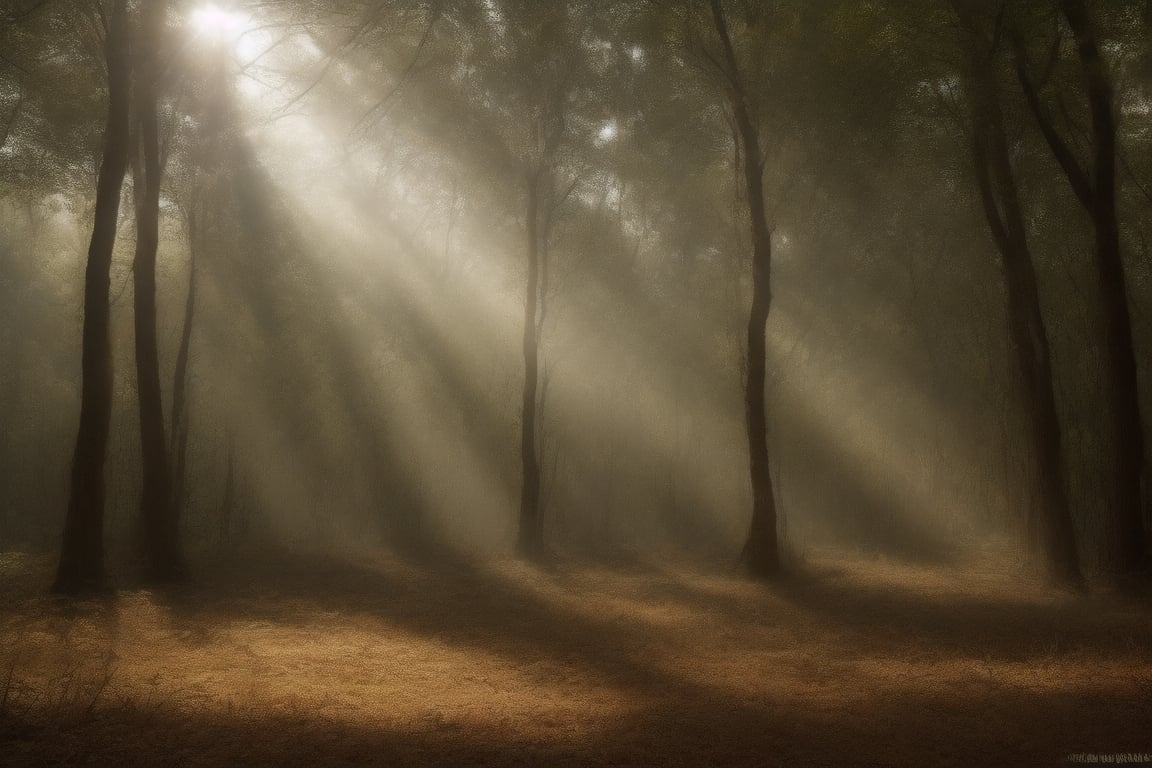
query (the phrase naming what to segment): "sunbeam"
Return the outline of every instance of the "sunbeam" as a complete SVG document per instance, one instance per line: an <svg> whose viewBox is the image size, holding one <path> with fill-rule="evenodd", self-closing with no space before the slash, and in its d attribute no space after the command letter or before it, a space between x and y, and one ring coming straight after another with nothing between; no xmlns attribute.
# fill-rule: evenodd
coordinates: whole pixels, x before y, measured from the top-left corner
<svg viewBox="0 0 1152 768"><path fill-rule="evenodd" d="M931 766L1152 763L1152 633L1146 440L1152 307L1146 264L1152 232L1152 136L1147 129L1152 17L1142 3L854 0L754 2L735 0L101 0L97 4L12 0L0 8L0 764L45 765Z"/></svg>

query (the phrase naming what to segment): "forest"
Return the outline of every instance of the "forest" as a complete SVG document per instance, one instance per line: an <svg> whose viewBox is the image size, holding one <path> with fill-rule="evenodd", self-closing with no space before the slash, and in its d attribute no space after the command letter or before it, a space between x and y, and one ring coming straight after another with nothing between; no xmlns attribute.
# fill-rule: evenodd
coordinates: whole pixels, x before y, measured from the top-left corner
<svg viewBox="0 0 1152 768"><path fill-rule="evenodd" d="M1152 764L1152 256L1152 0L0 0L0 765L905 766Z"/></svg>

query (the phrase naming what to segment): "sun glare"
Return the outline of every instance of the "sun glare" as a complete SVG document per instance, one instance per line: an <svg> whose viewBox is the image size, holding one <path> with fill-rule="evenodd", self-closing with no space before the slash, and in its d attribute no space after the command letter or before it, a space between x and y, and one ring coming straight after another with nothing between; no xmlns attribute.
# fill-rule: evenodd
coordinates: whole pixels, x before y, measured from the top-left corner
<svg viewBox="0 0 1152 768"><path fill-rule="evenodd" d="M199 34L217 41L235 43L243 34L248 24L248 19L242 14L224 9L214 4L210 4L201 7L192 12L191 23Z"/></svg>

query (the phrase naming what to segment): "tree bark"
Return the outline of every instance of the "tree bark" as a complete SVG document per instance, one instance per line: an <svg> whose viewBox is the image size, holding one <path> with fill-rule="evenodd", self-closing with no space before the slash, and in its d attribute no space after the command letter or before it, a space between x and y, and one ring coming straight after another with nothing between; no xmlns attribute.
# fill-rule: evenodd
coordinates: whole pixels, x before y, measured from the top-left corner
<svg viewBox="0 0 1152 768"><path fill-rule="evenodd" d="M52 591L70 595L104 588L103 527L106 490L104 476L112 406L112 368L110 330L110 270L116 235L122 187L127 168L130 146L130 71L126 0L114 0L105 48L108 77L108 108L101 165L98 177L94 221L85 276L82 356L81 413L72 464L69 503L65 519L60 559Z"/></svg>
<svg viewBox="0 0 1152 768"><path fill-rule="evenodd" d="M538 343L536 318L538 309L540 245L539 230L539 181L537 173L529 173L527 181L527 275L524 316L523 341L523 353L525 372L522 400L521 441L522 483L518 548L521 556L532 559L540 557L544 551L543 530L539 501L540 489L540 473L536 447L536 433L538 374Z"/></svg>
<svg viewBox="0 0 1152 768"><path fill-rule="evenodd" d="M1020 375L1030 447L1038 471L1039 497L1035 511L1030 511L1029 528L1035 534L1051 579L1063 585L1079 585L1082 581L1064 471L1061 428L1057 411L1048 337L1041 310L1035 270L1007 142L997 80L990 53L984 50L974 21L957 2L952 3L968 30L969 88L968 98L972 119L972 158L984 213L1003 265L1007 289L1009 335Z"/></svg>
<svg viewBox="0 0 1152 768"><path fill-rule="evenodd" d="M750 218L753 250L752 257L752 300L747 330L747 367L745 389L745 408L753 507L749 533L743 551L743 559L750 574L757 578L771 579L779 576L780 568L775 497L769 466L766 411L766 326L771 306L770 278L771 264L771 234L765 213L761 148L757 128L753 121L720 0L710 0L713 19L722 44L729 99L735 125L734 138L740 151L745 192Z"/></svg>
<svg viewBox="0 0 1152 768"><path fill-rule="evenodd" d="M164 6L159 0L143 4L135 96L140 160L137 166L137 240L134 264L134 305L136 364L142 463L142 491L139 522L141 553L145 578L150 581L165 582L178 579L182 571L177 520L174 513L168 447L165 435L158 355L156 299L156 264L159 239L159 206L162 173L157 108L158 41L163 32Z"/></svg>
<svg viewBox="0 0 1152 768"><path fill-rule="evenodd" d="M1091 204L1087 207L1094 224L1098 274L1104 302L1105 343L1110 372L1109 381L1112 423L1116 441L1114 518L1109 557L1111 567L1122 573L1134 571L1145 563L1146 543L1141 501L1141 482L1144 459L1144 441L1139 399L1137 368L1126 282L1121 252L1116 193L1116 154L1117 134L1112 83L1083 0L1061 0L1061 8L1075 37L1088 94L1094 155Z"/></svg>
<svg viewBox="0 0 1152 768"><path fill-rule="evenodd" d="M175 366L170 423L171 429L171 448L173 460L173 484L172 497L173 513L178 525L184 507L188 438L187 387L191 340L194 320L196 293L196 261L201 242L201 221L198 209L198 196L194 190L188 209L189 275L181 337Z"/></svg>
<svg viewBox="0 0 1152 768"><path fill-rule="evenodd" d="M1095 264L1103 302L1104 347L1103 352L1111 431L1116 442L1110 466L1112 473L1111 497L1107 503L1110 530L1105 558L1110 569L1123 573L1135 571L1146 562L1146 535L1141 507L1141 479L1144 460L1144 442L1139 400L1137 368L1125 274L1121 255L1116 196L1116 124L1112 84L1083 0L1060 0L1060 8L1074 35L1087 92L1091 124L1092 164L1089 170L1082 167L1068 141L1062 137L1042 103L1038 90L1028 75L1023 42L1016 40L1018 80L1040 131L1093 224L1096 256Z"/></svg>
<svg viewBox="0 0 1152 768"><path fill-rule="evenodd" d="M234 533L235 481L235 435L229 432L226 463L227 465L224 490L218 517L218 543L221 550L231 550L237 542Z"/></svg>

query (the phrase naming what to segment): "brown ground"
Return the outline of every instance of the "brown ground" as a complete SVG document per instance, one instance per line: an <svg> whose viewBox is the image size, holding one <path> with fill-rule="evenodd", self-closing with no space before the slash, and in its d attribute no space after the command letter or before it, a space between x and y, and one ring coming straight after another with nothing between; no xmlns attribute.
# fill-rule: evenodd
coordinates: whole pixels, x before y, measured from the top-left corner
<svg viewBox="0 0 1152 768"><path fill-rule="evenodd" d="M122 591L107 599L76 605L41 596L52 569L45 559L7 553L0 556L0 765L323 765L980 766L1057 765L1069 753L1152 752L1152 610L1116 596L1077 597L1048 591L1015 572L984 565L934 569L855 559L814 558L801 576L772 589L700 570L562 565L542 571L512 561L419 568L394 559L268 561L173 592Z"/></svg>

